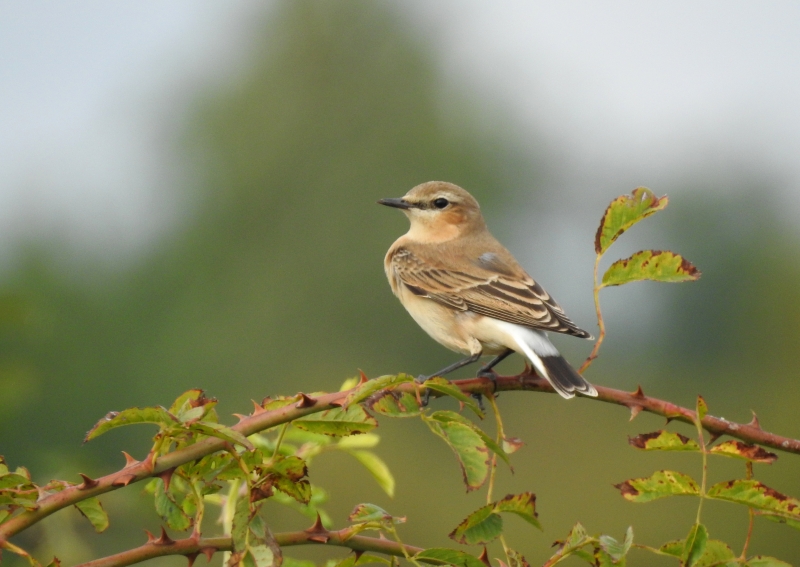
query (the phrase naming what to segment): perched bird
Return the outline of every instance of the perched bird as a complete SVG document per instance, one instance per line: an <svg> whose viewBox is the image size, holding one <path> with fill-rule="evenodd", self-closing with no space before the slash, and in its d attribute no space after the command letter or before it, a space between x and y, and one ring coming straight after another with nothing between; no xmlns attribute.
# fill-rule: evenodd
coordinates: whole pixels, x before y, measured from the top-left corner
<svg viewBox="0 0 800 567"><path fill-rule="evenodd" d="M383 263L392 290L417 323L433 338L446 347L469 356L433 375L439 376L476 361L483 355L498 355L481 369L477 375L497 378L492 368L513 352L521 353L563 398L572 398L577 393L597 397L597 391L567 363L547 337L547 330L590 339L590 334L575 325L551 296L525 272L508 250L493 237L487 228L477 202L466 190L447 182L431 181L414 187L402 198L382 199L377 203L400 209L410 219L410 230L391 245Z"/></svg>

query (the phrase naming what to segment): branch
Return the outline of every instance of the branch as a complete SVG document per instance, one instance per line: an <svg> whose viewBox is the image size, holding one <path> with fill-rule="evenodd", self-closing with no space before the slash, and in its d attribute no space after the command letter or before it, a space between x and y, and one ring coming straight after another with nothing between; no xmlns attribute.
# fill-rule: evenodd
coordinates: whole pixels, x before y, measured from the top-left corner
<svg viewBox="0 0 800 567"><path fill-rule="evenodd" d="M77 567L122 567L138 563L153 558L171 555L182 555L188 558L190 567L199 554L204 554L209 561L215 552L232 551L232 542L230 537L170 539L162 529L162 536L156 539L148 533L148 542L141 546L133 549L78 565ZM275 542L281 547L311 544L345 547L357 552L375 552L393 556L405 557L405 552L413 556L424 549L402 544L386 539L354 535L352 527L336 531L330 531L313 527L307 530L274 534Z"/></svg>
<svg viewBox="0 0 800 567"><path fill-rule="evenodd" d="M213 437L209 437L192 445L164 455L154 460L130 461L123 469L95 480L86 478L83 483L46 496L39 500L36 510L24 511L0 524L0 543L53 513L77 502L115 490L224 449L228 446L226 441ZM321 395L315 398L299 394L297 402L269 412L259 408L231 428L247 436L304 416L341 406L344 399L352 390ZM741 424L708 415L702 419L703 428L715 437L726 435L745 441L800 455L800 440L784 437L762 430L755 415L749 424ZM645 396L640 388L632 393L596 385L598 398L586 398L629 407L633 418L642 410L675 420L693 424L695 412L666 401ZM487 394L494 391L512 391L516 390L555 393L548 382L534 374L523 373L515 376L499 376L495 382L485 378L476 378L452 381L464 392L470 394ZM412 392L418 387L414 384L403 384L397 389ZM431 392L432 397L441 394Z"/></svg>

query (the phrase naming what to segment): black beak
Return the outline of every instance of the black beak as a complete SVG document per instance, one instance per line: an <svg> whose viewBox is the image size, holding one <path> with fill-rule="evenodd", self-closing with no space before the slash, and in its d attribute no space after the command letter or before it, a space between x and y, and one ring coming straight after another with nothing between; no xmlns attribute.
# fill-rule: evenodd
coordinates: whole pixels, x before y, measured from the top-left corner
<svg viewBox="0 0 800 567"><path fill-rule="evenodd" d="M377 203L387 206L406 210L411 208L414 206L401 198L387 198L378 200Z"/></svg>

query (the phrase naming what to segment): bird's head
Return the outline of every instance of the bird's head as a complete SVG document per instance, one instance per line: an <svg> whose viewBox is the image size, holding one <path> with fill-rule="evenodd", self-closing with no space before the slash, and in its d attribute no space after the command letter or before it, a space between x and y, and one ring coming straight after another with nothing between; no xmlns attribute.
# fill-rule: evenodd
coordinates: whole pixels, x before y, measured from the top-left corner
<svg viewBox="0 0 800 567"><path fill-rule="evenodd" d="M442 242L465 235L471 232L485 229L485 224L477 201L465 190L451 183L436 181L430 181L414 187L402 198L381 199L377 203L403 210L411 224L409 235L416 240L426 242Z"/></svg>

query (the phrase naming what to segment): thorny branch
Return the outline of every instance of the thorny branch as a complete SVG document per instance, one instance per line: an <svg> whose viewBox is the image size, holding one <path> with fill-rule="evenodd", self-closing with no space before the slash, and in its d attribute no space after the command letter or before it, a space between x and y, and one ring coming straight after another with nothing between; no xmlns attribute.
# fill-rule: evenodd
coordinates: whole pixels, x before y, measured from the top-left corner
<svg viewBox="0 0 800 567"><path fill-rule="evenodd" d="M228 537L171 539L163 532L159 539L149 536L145 545L116 554L78 565L77 567L123 567L154 558L171 555L182 555L187 557L191 566L200 554L204 554L209 561L215 552L232 551L232 539ZM335 531L329 531L315 526L303 531L280 533L274 535L275 542L281 547L311 544L322 544L348 548L359 554L365 552L374 552L402 558L407 553L412 556L424 550L420 548L401 544L387 539L355 535L350 527ZM419 562L426 562L424 558Z"/></svg>
<svg viewBox="0 0 800 567"><path fill-rule="evenodd" d="M82 483L43 497L37 503L37 509L22 512L0 524L0 544L53 513L90 497L94 497L152 477L212 453L226 449L227 442L216 437L209 437L189 446L153 459L149 458L139 461L132 459L120 470L97 479L85 477ZM340 406L345 398L353 390L324 394L314 398L299 393L298 402L268 412L260 406L231 428L247 436L307 415ZM756 417L746 424L735 423L722 418L706 415L700 423L715 438L725 435L778 450L800 454L800 440L784 437L762 430ZM627 407L633 418L642 411L653 413L671 420L694 423L695 411L663 400L646 396L640 388L632 393L596 385L598 393L597 400ZM555 393L546 380L530 372L513 376L499 376L495 382L485 378L475 378L452 381L464 392L486 394L496 391L513 391L517 390ZM414 392L417 384L401 384L397 389ZM440 395L431 391L432 396Z"/></svg>

